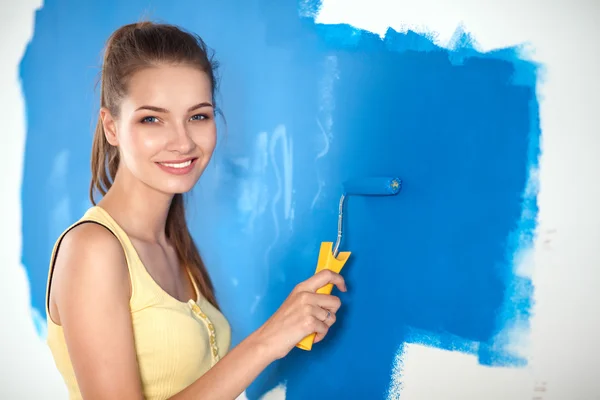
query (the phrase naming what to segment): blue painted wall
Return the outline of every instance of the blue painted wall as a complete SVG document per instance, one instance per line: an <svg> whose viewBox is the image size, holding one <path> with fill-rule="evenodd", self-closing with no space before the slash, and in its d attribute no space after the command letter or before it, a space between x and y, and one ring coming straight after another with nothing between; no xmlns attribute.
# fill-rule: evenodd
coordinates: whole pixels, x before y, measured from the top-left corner
<svg viewBox="0 0 600 400"><path fill-rule="evenodd" d="M335 241L340 183L348 178L373 175L399 175L405 183L400 196L389 198L350 198L346 215L346 236L341 248L354 252L344 271L349 286L337 322L327 339L309 352L294 350L289 357L269 368L247 392L254 399L280 382L287 382L287 398L384 398L395 354L405 341L420 341L448 349L476 353L483 365L519 365L525 362L492 345L494 335L516 318L527 320L532 289L530 282L514 276L512 258L519 235L529 240L535 226L535 197L523 199L530 166L535 166L539 149L535 66L519 59L515 48L483 54L473 50L466 35L455 52L438 48L422 35L388 32L385 39L347 26L315 25L310 18L300 18L295 1L191 2L104 1L92 6L80 2L48 0L36 16L35 34L21 65L28 123L23 186L23 260L31 281L32 305L43 314L48 258L57 235L88 208L89 158L98 93L94 91L103 43L115 28L146 15L186 27L200 34L214 49L223 66L219 100L227 119L227 128L221 125L219 146L213 162L190 199L191 226L215 282L221 304L232 324L235 344L265 321L297 283L313 273L320 241Z"/></svg>

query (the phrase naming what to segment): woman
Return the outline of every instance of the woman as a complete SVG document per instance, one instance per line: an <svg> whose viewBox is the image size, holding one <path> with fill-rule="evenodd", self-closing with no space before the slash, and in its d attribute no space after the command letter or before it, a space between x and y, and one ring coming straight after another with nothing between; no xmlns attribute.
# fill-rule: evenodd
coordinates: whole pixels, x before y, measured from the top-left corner
<svg viewBox="0 0 600 400"><path fill-rule="evenodd" d="M209 162L216 143L214 66L201 39L172 26L146 22L120 27L109 39L104 57L101 86L101 108L92 148L92 180L90 196L94 205L56 241L51 260L47 291L48 341L58 368L67 384L71 398L98 399L234 399L273 361L283 357L305 336L317 332L315 342L321 341L334 321L340 302L338 297L314 293L319 288L331 282L345 292L345 283L340 275L324 271L297 285L276 313L256 331L230 351L230 327L218 307L211 282L187 227L182 194L192 189ZM95 204L94 191L99 191L103 198Z"/></svg>

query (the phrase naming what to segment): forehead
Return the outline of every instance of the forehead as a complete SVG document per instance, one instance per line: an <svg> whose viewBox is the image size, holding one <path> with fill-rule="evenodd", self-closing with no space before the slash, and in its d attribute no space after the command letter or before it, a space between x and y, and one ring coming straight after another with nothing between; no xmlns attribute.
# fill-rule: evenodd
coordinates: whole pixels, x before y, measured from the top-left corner
<svg viewBox="0 0 600 400"><path fill-rule="evenodd" d="M212 86L208 75L197 68L184 65L161 65L155 67L145 68L133 74L128 83L127 92L122 104L124 111L131 108L135 109L141 105L149 105L166 108L172 111L188 108L192 105L202 102L212 102Z"/></svg>

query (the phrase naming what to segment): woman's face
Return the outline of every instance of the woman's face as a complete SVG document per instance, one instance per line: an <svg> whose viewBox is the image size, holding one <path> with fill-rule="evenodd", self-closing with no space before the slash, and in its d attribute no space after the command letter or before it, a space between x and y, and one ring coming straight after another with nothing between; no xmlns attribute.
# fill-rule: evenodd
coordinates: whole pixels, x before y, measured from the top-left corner
<svg viewBox="0 0 600 400"><path fill-rule="evenodd" d="M127 93L122 102L118 119L114 121L106 110L102 116L108 141L119 148L120 156L119 173L124 173L159 191L169 194L183 193L191 190L205 169L213 153L216 143L216 129L214 108L212 102L212 86L207 74L193 67L180 65L166 65L143 69L135 73L130 79Z"/></svg>

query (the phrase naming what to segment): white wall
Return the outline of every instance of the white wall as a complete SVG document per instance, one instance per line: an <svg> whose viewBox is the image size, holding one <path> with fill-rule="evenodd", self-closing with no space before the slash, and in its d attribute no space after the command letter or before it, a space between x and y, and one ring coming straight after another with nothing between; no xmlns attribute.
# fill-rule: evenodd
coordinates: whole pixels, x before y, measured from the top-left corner
<svg viewBox="0 0 600 400"><path fill-rule="evenodd" d="M541 399L600 399L600 387L600 253L597 249L600 237L600 187L596 182L600 168L600 140L597 135L600 112L599 46L594 40L600 36L600 7L592 2L560 0L554 3L529 0L520 4L513 0L497 2L457 0L451 2L428 0L395 1L375 0L357 2L325 0L318 22L344 22L382 34L389 25L400 31L406 26L439 33L439 44L446 45L459 23L471 32L484 50L527 42L533 59L545 65L546 72L539 86L542 132L542 155L539 174L539 236L531 253L527 254L519 267L521 272L532 276L535 292L535 305L531 331L519 345L523 354L529 357L529 367L522 369L488 368L478 365L474 357L411 344L399 357L397 373L402 382L395 393L407 399L533 399L535 393ZM2 398L36 398L55 399L66 398L66 392L43 340L37 335L29 305L29 288L21 260L21 176L26 129L24 103L19 82L18 67L26 46L33 34L34 12L42 0L0 2L1 29L0 100L3 153L0 178L2 190L0 244L0 302L8 312L2 313L0 334L0 394ZM545 392L534 392L535 387L545 386ZM268 398L283 398L281 391Z"/></svg>
<svg viewBox="0 0 600 400"><path fill-rule="evenodd" d="M19 80L19 64L27 44L32 39L34 24L34 10L41 6L41 0L22 0L18 2L0 1L1 30L0 61L0 109L2 110L1 139L3 155L0 159L0 185L2 194L0 208L0 303L5 311L2 313L0 335L0 397L8 399L65 399L67 394L61 379L55 370L53 361L49 351L37 333L34 324L34 317L31 312L29 286L25 271L21 263L21 185L26 128L25 123L25 107Z"/></svg>

